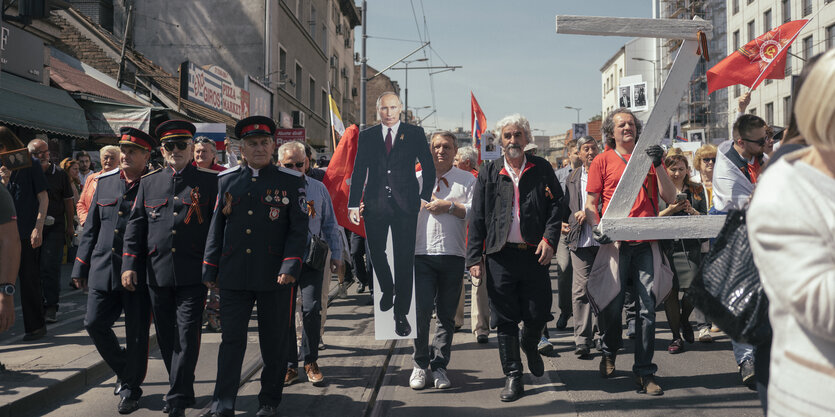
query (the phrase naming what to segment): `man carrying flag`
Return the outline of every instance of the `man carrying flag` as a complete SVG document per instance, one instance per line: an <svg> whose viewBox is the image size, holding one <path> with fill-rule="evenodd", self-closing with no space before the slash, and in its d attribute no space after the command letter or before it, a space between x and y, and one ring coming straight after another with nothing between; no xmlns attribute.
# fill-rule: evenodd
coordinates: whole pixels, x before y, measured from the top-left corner
<svg viewBox="0 0 835 417"><path fill-rule="evenodd" d="M762 35L743 46L707 71L708 94L720 89L733 85L740 84L747 86L753 91L764 79L783 79L785 75L786 55L787 49L810 20L796 20L784 24Z"/></svg>

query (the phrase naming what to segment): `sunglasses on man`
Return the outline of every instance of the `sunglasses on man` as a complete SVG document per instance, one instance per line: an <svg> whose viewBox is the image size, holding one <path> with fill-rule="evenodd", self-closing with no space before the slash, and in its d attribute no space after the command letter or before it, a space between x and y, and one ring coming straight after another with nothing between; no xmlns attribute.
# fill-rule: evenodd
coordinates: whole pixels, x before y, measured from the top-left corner
<svg viewBox="0 0 835 417"><path fill-rule="evenodd" d="M756 145L760 146L764 146L767 140L767 137L764 137L758 140L753 140L742 138L741 139L746 142L758 144Z"/></svg>
<svg viewBox="0 0 835 417"><path fill-rule="evenodd" d="M188 146L188 142L184 141L177 141L173 142L167 142L163 144L163 146L168 152L172 152L175 148L179 150L185 150Z"/></svg>
<svg viewBox="0 0 835 417"><path fill-rule="evenodd" d="M296 163L287 163L283 164L284 167L290 169L295 168L303 168L304 166L304 162L298 162Z"/></svg>

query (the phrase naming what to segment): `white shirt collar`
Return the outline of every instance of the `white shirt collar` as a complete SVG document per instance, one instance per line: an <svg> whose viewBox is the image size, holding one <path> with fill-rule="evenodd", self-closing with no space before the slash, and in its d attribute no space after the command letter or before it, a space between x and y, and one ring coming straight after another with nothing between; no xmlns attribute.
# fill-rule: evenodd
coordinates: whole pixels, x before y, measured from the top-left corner
<svg viewBox="0 0 835 417"><path fill-rule="evenodd" d="M251 167L252 166L246 166L251 170L252 174L252 177L258 177L260 169L256 169Z"/></svg>
<svg viewBox="0 0 835 417"><path fill-rule="evenodd" d="M392 132L392 136L393 142L398 131L401 122L399 121L392 126L391 127ZM382 129L382 136L384 140L388 131L389 127L381 123Z"/></svg>
<svg viewBox="0 0 835 417"><path fill-rule="evenodd" d="M507 159L505 156L504 161L504 167L505 169L511 177L512 178L516 181L518 181L518 177L516 176L515 172L509 164ZM523 158L519 178L524 170L527 164L526 154Z"/></svg>

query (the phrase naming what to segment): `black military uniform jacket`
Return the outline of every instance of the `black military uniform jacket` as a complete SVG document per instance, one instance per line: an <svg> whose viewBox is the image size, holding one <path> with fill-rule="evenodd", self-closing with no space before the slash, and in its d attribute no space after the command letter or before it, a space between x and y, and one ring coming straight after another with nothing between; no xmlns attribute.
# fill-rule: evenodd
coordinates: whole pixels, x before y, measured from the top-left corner
<svg viewBox="0 0 835 417"><path fill-rule="evenodd" d="M422 127L401 123L393 138L393 145L391 152L387 155L381 125L374 126L359 133L357 153L351 181L348 207L359 207L361 199L365 204L366 214L389 214L388 199L390 195L404 213L416 214L420 209L420 199L431 201L432 186L435 181L435 171L432 156ZM419 185L415 175L415 165L416 159L421 163L423 175L423 184L430 184L419 191Z"/></svg>
<svg viewBox="0 0 835 417"><path fill-rule="evenodd" d="M202 266L203 254L213 212L213 203L217 196L218 182L216 171L199 168L189 164L178 174L169 166L152 172L143 177L125 233L122 271L132 270L137 271L141 265L147 265L147 279L149 286L160 287L202 285Z"/></svg>
<svg viewBox="0 0 835 417"><path fill-rule="evenodd" d="M506 244L512 222L514 193L513 181L504 166L504 158L499 158L488 163L480 170L474 191L468 231L467 267L480 263L482 254L491 254L499 252ZM523 241L534 248L543 238L555 251L561 234L563 191L550 164L545 159L535 156L527 156L527 162L520 175L519 184L520 230Z"/></svg>
<svg viewBox="0 0 835 417"><path fill-rule="evenodd" d="M97 179L98 183L84 227L71 277L87 278L89 288L102 291L121 290L121 272L124 234L132 207L138 191L141 180L136 181L129 186L118 168L100 175ZM146 267L142 265L136 269L140 283L144 281Z"/></svg>
<svg viewBox="0 0 835 417"><path fill-rule="evenodd" d="M219 288L232 290L267 291L288 288L277 283L278 274L287 273L299 279L307 238L308 222L303 178L301 173L272 165L260 169L257 177L253 176L252 169L247 166L239 166L218 174L218 193L205 250L203 265L203 282L216 282Z"/></svg>

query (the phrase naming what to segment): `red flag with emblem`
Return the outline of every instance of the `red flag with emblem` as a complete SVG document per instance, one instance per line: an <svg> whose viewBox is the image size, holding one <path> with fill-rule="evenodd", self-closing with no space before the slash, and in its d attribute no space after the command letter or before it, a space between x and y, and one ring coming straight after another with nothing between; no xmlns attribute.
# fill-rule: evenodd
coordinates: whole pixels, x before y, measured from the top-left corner
<svg viewBox="0 0 835 417"><path fill-rule="evenodd" d="M783 79L785 75L786 58L789 47L802 29L808 22L808 20L796 20L784 24L762 35L743 46L707 71L708 95L712 92L732 85L741 84L754 89L765 79Z"/></svg>
<svg viewBox="0 0 835 417"><path fill-rule="evenodd" d="M323 181L330 194L338 224L348 230L365 237L364 221L361 220L359 225L352 224L348 215L348 201L350 189L350 180L352 175L358 144L358 135L359 129L357 125L352 125L346 129L339 142L330 161Z"/></svg>

